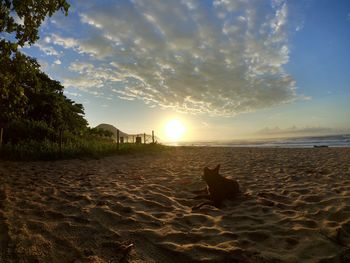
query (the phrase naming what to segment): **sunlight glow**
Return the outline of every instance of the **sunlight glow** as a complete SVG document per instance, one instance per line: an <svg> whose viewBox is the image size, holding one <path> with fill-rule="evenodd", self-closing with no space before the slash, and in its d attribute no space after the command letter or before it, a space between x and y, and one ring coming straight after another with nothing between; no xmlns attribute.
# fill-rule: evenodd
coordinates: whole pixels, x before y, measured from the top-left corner
<svg viewBox="0 0 350 263"><path fill-rule="evenodd" d="M165 134L168 140L175 142L181 139L183 136L186 130L186 129L182 122L176 119L175 119L168 121L165 126Z"/></svg>

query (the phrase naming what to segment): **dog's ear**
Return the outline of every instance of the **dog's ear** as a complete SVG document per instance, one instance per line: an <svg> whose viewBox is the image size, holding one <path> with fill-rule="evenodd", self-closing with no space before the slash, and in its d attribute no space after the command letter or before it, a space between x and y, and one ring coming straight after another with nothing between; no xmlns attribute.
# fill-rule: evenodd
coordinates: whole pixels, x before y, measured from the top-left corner
<svg viewBox="0 0 350 263"><path fill-rule="evenodd" d="M220 165L219 163L214 169L214 173L215 172L218 174L219 173Z"/></svg>
<svg viewBox="0 0 350 263"><path fill-rule="evenodd" d="M210 170L208 167L205 167L204 170L204 174L205 174L211 171Z"/></svg>

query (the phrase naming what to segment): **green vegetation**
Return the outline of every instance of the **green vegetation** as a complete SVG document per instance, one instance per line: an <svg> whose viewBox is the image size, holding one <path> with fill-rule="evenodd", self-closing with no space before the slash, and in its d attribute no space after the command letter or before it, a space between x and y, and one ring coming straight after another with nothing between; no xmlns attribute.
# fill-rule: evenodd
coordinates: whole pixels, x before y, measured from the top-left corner
<svg viewBox="0 0 350 263"><path fill-rule="evenodd" d="M20 143L14 144L8 143L3 146L0 152L0 158L7 160L55 160L60 159L81 158L85 157L92 158L97 158L110 155L137 154L154 154L166 151L170 147L157 144L121 144L118 149L116 143L111 143L110 141L98 139L89 140L85 138L68 142L63 144L61 150L59 145L60 144L49 140L39 141L32 140L28 141L23 141Z"/></svg>
<svg viewBox="0 0 350 263"><path fill-rule="evenodd" d="M83 156L92 157L115 153L123 153L139 151L155 152L166 147L155 145L139 145L123 144L119 147L112 138L113 133L102 129L90 129L84 117L84 109L82 104L75 103L63 94L64 87L57 81L53 80L40 70L40 66L36 60L25 55L18 51L18 47L27 44L31 45L39 38L38 29L45 17L53 15L57 10L61 10L67 14L70 5L64 0L0 0L0 33L3 37L0 41L0 157L7 159L51 159L81 157ZM15 15L23 20L23 24L16 23Z"/></svg>
<svg viewBox="0 0 350 263"><path fill-rule="evenodd" d="M64 0L54 0L50 1L42 0L35 1L29 0L0 0L0 32L1 36L0 43L0 147L3 142L3 134L6 127L12 121L16 119L32 119L36 112L46 109L50 111L57 111L56 115L63 114L63 109L70 106L78 108L80 106L68 105L73 103L63 96L62 92L63 88L57 81L52 80L45 74L40 71L40 66L35 59L27 57L18 51L18 46L22 47L26 44L32 45L39 38L38 34L38 30L44 19L48 16L52 16L56 11L61 9L67 14L70 5ZM46 121L49 126L54 125L48 121L54 121L57 125L61 120L52 115L52 120L45 120L42 114L33 119ZM51 101L57 103L52 107L49 105ZM60 104L66 104L59 107L55 107ZM22 19L22 24L18 21Z"/></svg>

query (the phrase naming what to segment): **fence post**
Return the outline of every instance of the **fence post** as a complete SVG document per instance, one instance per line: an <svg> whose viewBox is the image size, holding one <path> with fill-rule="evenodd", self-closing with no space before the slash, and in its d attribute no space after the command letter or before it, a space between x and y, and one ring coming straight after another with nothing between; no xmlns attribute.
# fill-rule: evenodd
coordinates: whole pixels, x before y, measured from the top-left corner
<svg viewBox="0 0 350 263"><path fill-rule="evenodd" d="M144 132L144 144L146 144L146 134Z"/></svg>
<svg viewBox="0 0 350 263"><path fill-rule="evenodd" d="M0 132L0 149L2 147L3 139L3 127L0 128L1 129Z"/></svg>
<svg viewBox="0 0 350 263"><path fill-rule="evenodd" d="M117 131L117 150L119 150L119 133L120 133L118 128Z"/></svg>
<svg viewBox="0 0 350 263"><path fill-rule="evenodd" d="M63 137L63 130L61 127L59 130L59 151L61 157L62 155L62 151Z"/></svg>

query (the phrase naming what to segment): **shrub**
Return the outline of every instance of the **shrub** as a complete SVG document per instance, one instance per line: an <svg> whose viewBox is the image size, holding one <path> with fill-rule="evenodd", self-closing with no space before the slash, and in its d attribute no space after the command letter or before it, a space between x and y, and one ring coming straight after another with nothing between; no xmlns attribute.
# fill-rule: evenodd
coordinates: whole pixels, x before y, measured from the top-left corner
<svg viewBox="0 0 350 263"><path fill-rule="evenodd" d="M56 137L56 133L54 129L50 128L46 123L42 121L24 120L15 120L10 122L4 130L4 143L18 144L19 142L26 141L39 141L52 140Z"/></svg>

